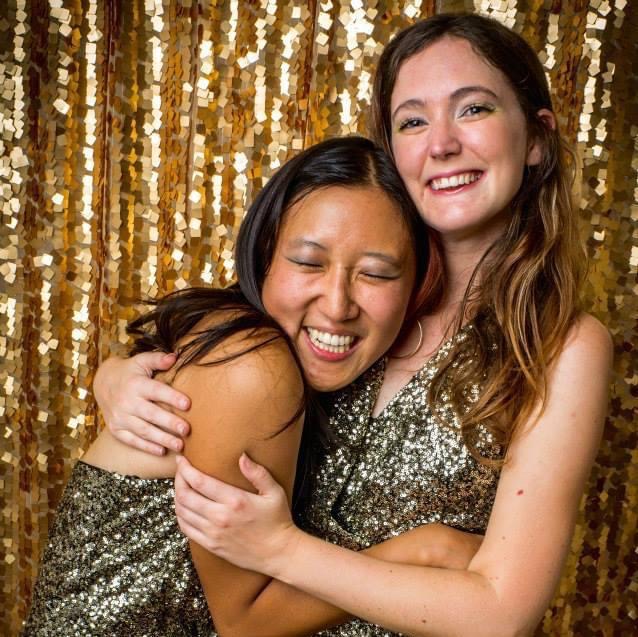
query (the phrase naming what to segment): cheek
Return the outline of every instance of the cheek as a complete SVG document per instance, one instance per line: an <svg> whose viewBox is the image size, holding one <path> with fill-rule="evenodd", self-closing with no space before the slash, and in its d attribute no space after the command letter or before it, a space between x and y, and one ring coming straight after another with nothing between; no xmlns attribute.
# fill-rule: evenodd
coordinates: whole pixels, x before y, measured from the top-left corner
<svg viewBox="0 0 638 637"><path fill-rule="evenodd" d="M526 161L527 149L527 136L525 133L525 125L523 121L520 127L510 125L498 127L498 129L491 131L487 136L488 144L485 143L485 136L481 139L476 140L477 146L482 145L494 160L499 160L508 166L514 174L522 173Z"/></svg>
<svg viewBox="0 0 638 637"><path fill-rule="evenodd" d="M389 290L377 293L369 301L369 306L368 313L373 319L378 338L387 342L387 348L393 342L402 324L409 300L412 288L412 286L402 285Z"/></svg>
<svg viewBox="0 0 638 637"><path fill-rule="evenodd" d="M272 317L276 321L290 334L288 327L295 324L304 308L308 294L308 287L303 278L290 272L287 268L273 268L264 281L262 300L267 311Z"/></svg>
<svg viewBox="0 0 638 637"><path fill-rule="evenodd" d="M400 175L405 179L412 177L420 172L421 168L419 158L420 152L417 144L410 140L409 136L403 136L396 139L392 147L395 164Z"/></svg>

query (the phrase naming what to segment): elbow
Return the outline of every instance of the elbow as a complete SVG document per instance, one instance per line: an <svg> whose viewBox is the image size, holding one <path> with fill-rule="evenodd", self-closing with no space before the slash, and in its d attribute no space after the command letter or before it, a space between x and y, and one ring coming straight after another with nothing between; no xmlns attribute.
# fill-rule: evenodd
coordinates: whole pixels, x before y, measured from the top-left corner
<svg viewBox="0 0 638 637"><path fill-rule="evenodd" d="M497 618L493 621L486 624L482 633L487 637L532 637L539 622L538 621L530 622L529 618L517 617L513 617L507 618L504 613L503 616Z"/></svg>
<svg viewBox="0 0 638 637"><path fill-rule="evenodd" d="M518 606L512 601L507 605L502 601L488 610L481 616L474 616L471 623L465 624L458 633L459 637L471 634L475 637L532 637L542 619L542 613L534 612L526 605Z"/></svg>
<svg viewBox="0 0 638 637"><path fill-rule="evenodd" d="M482 625L481 629L476 630L473 634L477 637L531 637L534 633L534 629L528 626L522 627L524 626L513 625L503 621L497 620L493 622L487 622ZM464 636L468 634L465 631L461 633Z"/></svg>

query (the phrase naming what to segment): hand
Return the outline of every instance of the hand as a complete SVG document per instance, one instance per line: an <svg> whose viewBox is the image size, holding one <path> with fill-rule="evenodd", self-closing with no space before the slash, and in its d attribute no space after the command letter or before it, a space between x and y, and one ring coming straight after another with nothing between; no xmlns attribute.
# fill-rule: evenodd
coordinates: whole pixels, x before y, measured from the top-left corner
<svg viewBox="0 0 638 637"><path fill-rule="evenodd" d="M264 467L253 462L245 453L239 459L239 469L258 492L254 494L216 479L195 469L185 458L179 456L175 482L175 509L180 529L192 540L214 554L242 568L260 572L274 577L279 567L277 563L293 550L301 531L294 525L285 492Z"/></svg>
<svg viewBox="0 0 638 637"><path fill-rule="evenodd" d="M156 404L160 402L180 410L186 410L191 405L188 397L173 389L165 383L152 378L153 371L166 371L175 363L176 355L157 352L145 352L128 359L109 358L98 368L93 385L95 396L109 431L116 439L127 445L155 455L163 455L168 448L180 452L184 446L180 436L188 435L189 427L186 421Z"/></svg>

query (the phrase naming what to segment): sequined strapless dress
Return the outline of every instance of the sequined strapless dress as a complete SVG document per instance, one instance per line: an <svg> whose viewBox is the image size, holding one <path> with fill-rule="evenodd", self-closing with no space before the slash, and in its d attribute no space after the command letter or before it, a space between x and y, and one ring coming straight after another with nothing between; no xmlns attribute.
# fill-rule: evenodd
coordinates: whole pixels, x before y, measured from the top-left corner
<svg viewBox="0 0 638 637"><path fill-rule="evenodd" d="M481 533L485 531L494 500L499 472L477 462L471 455L461 437L452 406L443 403L436 406L443 423L435 418L427 403L427 388L451 344L448 343L401 389L377 418L370 416L383 379L384 364L382 360L336 397L331 419L334 431L341 442L340 447L324 456L310 503L303 517L303 525L308 532L345 547L360 550L420 525L433 522L441 522L461 530ZM356 620L319 633L324 637L389 637L396 634L374 625ZM480 442L481 453L497 458L501 452L485 433ZM467 333L462 331L458 338L465 338Z"/></svg>
<svg viewBox="0 0 638 637"><path fill-rule="evenodd" d="M58 508L43 557L30 611L23 633L25 637L142 637L215 636L207 604L192 561L187 538L180 532L174 513L172 479L146 479L112 473L79 461L74 468Z"/></svg>

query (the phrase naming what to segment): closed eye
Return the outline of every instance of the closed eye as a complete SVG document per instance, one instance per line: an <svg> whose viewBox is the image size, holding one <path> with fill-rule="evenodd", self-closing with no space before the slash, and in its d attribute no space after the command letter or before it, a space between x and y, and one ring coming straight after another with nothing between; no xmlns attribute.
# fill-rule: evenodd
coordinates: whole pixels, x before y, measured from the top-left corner
<svg viewBox="0 0 638 637"><path fill-rule="evenodd" d="M305 261L298 260L290 258L287 258L288 261L294 264L302 267L313 268L320 268L322 264Z"/></svg>
<svg viewBox="0 0 638 637"><path fill-rule="evenodd" d="M398 275L383 275L375 273L367 272L363 272L362 274L367 277L380 280L395 280L399 278Z"/></svg>

